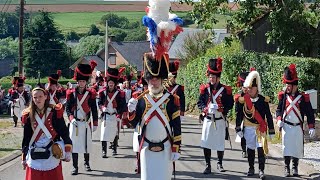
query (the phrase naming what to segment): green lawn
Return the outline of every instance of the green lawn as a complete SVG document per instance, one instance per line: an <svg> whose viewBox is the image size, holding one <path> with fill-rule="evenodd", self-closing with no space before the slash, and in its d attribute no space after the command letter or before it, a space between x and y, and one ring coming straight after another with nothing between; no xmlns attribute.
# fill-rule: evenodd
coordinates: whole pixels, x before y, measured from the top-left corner
<svg viewBox="0 0 320 180"><path fill-rule="evenodd" d="M52 15L56 24L63 33L64 33L68 32L72 30L78 33L86 33L89 29L91 24L95 24L98 25L99 29L103 31L105 30L104 25L100 25L99 22L102 16L108 13L109 12L71 12L69 13L52 13ZM142 17L147 14L146 13L142 11L140 12L111 12L113 13L119 15L117 16L122 16L126 17L131 21L141 21ZM181 12L177 13L180 16L185 14L187 13Z"/></svg>
<svg viewBox="0 0 320 180"><path fill-rule="evenodd" d="M27 0L26 3L27 4L129 4L126 2L118 2L112 1L94 0ZM13 1L9 4L19 4L20 0L11 0ZM0 4L5 4L6 2L6 0L0 0Z"/></svg>

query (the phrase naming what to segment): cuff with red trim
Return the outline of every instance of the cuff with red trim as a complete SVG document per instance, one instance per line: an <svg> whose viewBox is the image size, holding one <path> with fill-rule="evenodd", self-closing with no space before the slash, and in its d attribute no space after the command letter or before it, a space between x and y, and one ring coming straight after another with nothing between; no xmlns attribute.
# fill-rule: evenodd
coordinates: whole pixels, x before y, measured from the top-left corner
<svg viewBox="0 0 320 180"><path fill-rule="evenodd" d="M314 124L313 124L308 124L309 129L313 128L314 130L315 126Z"/></svg>

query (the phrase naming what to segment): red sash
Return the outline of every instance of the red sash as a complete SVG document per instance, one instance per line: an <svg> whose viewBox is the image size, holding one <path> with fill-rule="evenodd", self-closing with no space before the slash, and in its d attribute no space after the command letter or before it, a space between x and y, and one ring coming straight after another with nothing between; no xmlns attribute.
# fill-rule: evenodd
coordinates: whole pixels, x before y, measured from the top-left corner
<svg viewBox="0 0 320 180"><path fill-rule="evenodd" d="M258 121L259 125L259 130L261 133L265 133L267 130L267 125L266 123L260 114L256 109L254 112L254 118ZM245 106L246 104L249 110L250 108L250 111L253 107L254 106L250 98L249 94L245 94L244 96Z"/></svg>

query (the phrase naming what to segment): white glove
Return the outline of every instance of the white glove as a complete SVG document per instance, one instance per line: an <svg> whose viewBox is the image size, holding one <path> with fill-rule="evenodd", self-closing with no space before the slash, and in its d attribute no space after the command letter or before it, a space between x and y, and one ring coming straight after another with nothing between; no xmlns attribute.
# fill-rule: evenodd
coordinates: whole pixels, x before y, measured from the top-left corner
<svg viewBox="0 0 320 180"><path fill-rule="evenodd" d="M21 164L23 168L23 170L25 170L27 165L26 161L21 161Z"/></svg>
<svg viewBox="0 0 320 180"><path fill-rule="evenodd" d="M283 127L284 123L283 121L279 120L277 121L277 125L279 128Z"/></svg>
<svg viewBox="0 0 320 180"><path fill-rule="evenodd" d="M275 136L275 134L269 134L269 136L270 140L274 138Z"/></svg>
<svg viewBox="0 0 320 180"><path fill-rule="evenodd" d="M219 107L217 104L210 104L209 106L208 113L213 114L214 114Z"/></svg>
<svg viewBox="0 0 320 180"><path fill-rule="evenodd" d="M78 124L76 120L77 119L72 119L71 123L75 126L76 126L77 128Z"/></svg>
<svg viewBox="0 0 320 180"><path fill-rule="evenodd" d="M171 160L174 161L178 160L180 157L180 153L172 152L171 156Z"/></svg>
<svg viewBox="0 0 320 180"><path fill-rule="evenodd" d="M105 107L103 107L102 110L103 112L107 112L107 108Z"/></svg>
<svg viewBox="0 0 320 180"><path fill-rule="evenodd" d="M128 102L128 110L130 113L136 110L136 105L137 107L138 100L134 99L136 98L131 98Z"/></svg>
<svg viewBox="0 0 320 180"><path fill-rule="evenodd" d="M97 129L97 126L93 126L93 129L92 129L94 133Z"/></svg>
<svg viewBox="0 0 320 180"><path fill-rule="evenodd" d="M237 132L237 134L240 138L244 138L242 137L244 136L242 131Z"/></svg>
<svg viewBox="0 0 320 180"><path fill-rule="evenodd" d="M310 128L309 131L310 138L313 138L315 135L315 129L314 128Z"/></svg>
<svg viewBox="0 0 320 180"><path fill-rule="evenodd" d="M71 161L72 153L70 152L66 152L64 161L68 162Z"/></svg>

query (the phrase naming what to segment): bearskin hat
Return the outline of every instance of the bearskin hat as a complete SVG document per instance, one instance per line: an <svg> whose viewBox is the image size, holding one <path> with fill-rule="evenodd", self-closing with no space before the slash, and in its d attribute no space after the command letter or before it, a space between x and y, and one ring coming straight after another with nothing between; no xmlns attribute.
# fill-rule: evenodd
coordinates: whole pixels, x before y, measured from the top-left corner
<svg viewBox="0 0 320 180"><path fill-rule="evenodd" d="M295 64L291 64L289 67L285 67L283 76L282 80L283 78L283 83L285 84L289 84L298 85L298 81L299 79L297 75L296 66Z"/></svg>
<svg viewBox="0 0 320 180"><path fill-rule="evenodd" d="M159 60L158 61L152 53L145 53L144 56L144 76L145 80L148 80L153 78L154 77L158 77L162 79L167 79L169 70L168 66L169 62L168 64L169 59L168 54L163 55L161 59Z"/></svg>
<svg viewBox="0 0 320 180"><path fill-rule="evenodd" d="M222 58L218 57L219 58L213 58L209 59L209 63L207 65L207 76L209 76L211 74L215 75L219 77L221 76L222 68Z"/></svg>
<svg viewBox="0 0 320 180"><path fill-rule="evenodd" d="M50 76L48 78L49 83L52 84L57 84L59 79L61 75L61 70L57 70L57 72L52 74L50 74Z"/></svg>
<svg viewBox="0 0 320 180"><path fill-rule="evenodd" d="M74 74L74 78L72 78L78 81L80 80L84 80L88 81L90 77L91 76L94 69L97 65L98 64L94 61L92 60L91 59L90 64L78 64L78 65L75 69Z"/></svg>
<svg viewBox="0 0 320 180"><path fill-rule="evenodd" d="M107 82L111 80L112 81L116 84L118 84L118 80L120 79L121 73L125 71L125 67L123 67L119 69L113 68L109 68L108 67L106 76L105 81Z"/></svg>
<svg viewBox="0 0 320 180"><path fill-rule="evenodd" d="M242 87L244 83L247 76L248 76L249 72L242 72L238 75L237 82L237 87Z"/></svg>

